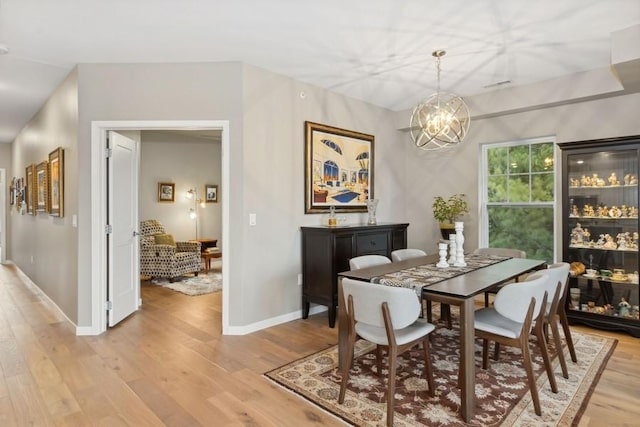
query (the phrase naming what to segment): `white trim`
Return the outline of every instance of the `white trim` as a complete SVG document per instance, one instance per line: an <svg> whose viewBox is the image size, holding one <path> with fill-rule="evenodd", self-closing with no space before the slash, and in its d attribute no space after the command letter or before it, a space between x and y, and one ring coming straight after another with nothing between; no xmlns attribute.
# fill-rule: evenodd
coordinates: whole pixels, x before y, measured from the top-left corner
<svg viewBox="0 0 640 427"><path fill-rule="evenodd" d="M487 177L484 171L487 166L487 148L506 147L552 142L554 150L554 201L536 203L539 205L550 205L554 211L553 232L552 236L556 236L558 203L560 193L559 184L559 178L561 171L559 167L559 149L556 143L557 139L555 135L537 137L506 141L481 143L479 146L481 163L478 172L478 219L478 237L479 247L487 247L489 242L488 229L487 196L486 190L488 186ZM554 239L553 244L554 258L557 258L559 248L558 239Z"/></svg>
<svg viewBox="0 0 640 427"><path fill-rule="evenodd" d="M290 313L267 319L244 326L240 327L228 327L227 335L244 335L282 324L288 322L300 319L302 318L302 310L297 310ZM316 306L310 308L309 315L320 313L328 310L326 306Z"/></svg>
<svg viewBox="0 0 640 427"><path fill-rule="evenodd" d="M7 180L6 173L6 169L0 167L0 264L6 264L6 234L7 226L6 228L7 212L7 196L6 187L7 189L6 180ZM13 206L9 204L10 208Z"/></svg>
<svg viewBox="0 0 640 427"><path fill-rule="evenodd" d="M230 153L229 120L125 120L121 121L91 121L91 169L92 173L91 188L91 239L92 243L91 284L92 288L91 307L91 326L76 327L76 335L98 335L106 331L107 319L106 312L103 308L103 301L106 301L107 286L106 279L106 258L104 251L106 244L106 238L103 231L106 224L106 209L107 195L105 189L106 168L103 156L106 145L106 135L108 130L195 130L218 129L222 131L222 198L223 202L222 211L223 243L222 252L230 255L232 242L229 237L229 186ZM230 304L228 286L232 272L229 268L229 255L222 258L224 272L223 277L222 326L223 334L229 334L229 308Z"/></svg>

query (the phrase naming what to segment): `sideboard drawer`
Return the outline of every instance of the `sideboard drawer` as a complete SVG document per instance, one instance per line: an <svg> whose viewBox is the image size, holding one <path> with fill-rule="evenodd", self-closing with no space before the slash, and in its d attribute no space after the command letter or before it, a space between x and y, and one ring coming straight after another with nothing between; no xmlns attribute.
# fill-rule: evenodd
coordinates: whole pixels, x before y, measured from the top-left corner
<svg viewBox="0 0 640 427"><path fill-rule="evenodd" d="M362 255L375 253L380 252L386 252L388 244L388 233L374 233L360 234L356 236L357 256Z"/></svg>

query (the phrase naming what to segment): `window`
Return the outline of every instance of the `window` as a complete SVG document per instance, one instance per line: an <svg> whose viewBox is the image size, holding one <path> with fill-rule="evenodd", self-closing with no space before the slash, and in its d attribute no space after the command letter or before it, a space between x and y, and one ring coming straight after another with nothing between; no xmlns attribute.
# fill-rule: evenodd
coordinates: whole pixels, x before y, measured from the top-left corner
<svg viewBox="0 0 640 427"><path fill-rule="evenodd" d="M525 250L528 258L543 259L550 263L554 261L554 236L555 170L554 141L550 138L505 143L487 144L482 146L481 185L480 191L481 199L480 246L514 248Z"/></svg>

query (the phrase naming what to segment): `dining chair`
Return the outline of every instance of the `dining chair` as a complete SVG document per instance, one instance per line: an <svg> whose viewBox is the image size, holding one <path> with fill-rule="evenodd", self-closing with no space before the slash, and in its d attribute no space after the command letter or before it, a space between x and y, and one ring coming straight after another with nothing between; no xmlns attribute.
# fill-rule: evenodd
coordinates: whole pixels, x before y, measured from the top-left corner
<svg viewBox="0 0 640 427"><path fill-rule="evenodd" d="M380 255L364 255L356 257L349 259L350 270L355 270L363 268L391 263L390 259L384 256Z"/></svg>
<svg viewBox="0 0 640 427"><path fill-rule="evenodd" d="M406 248L408 249L402 249L396 250L391 253L391 258L393 262L396 262L428 255L427 253L420 249ZM450 305L446 304L440 304L441 314L441 320L445 320L449 329L452 327L452 321L450 309ZM426 307L426 317L429 322L432 322L432 300L423 297Z"/></svg>
<svg viewBox="0 0 640 427"><path fill-rule="evenodd" d="M545 317L545 336L547 326L551 327L551 331L554 336L554 340L564 377L568 378L567 366L565 360L559 332L559 324L562 325L566 343L573 362L577 364L577 358L566 314L566 300L568 289L568 283L570 264L565 262L561 262L555 264L549 265L546 271L552 277L553 281L559 284L559 295L556 302L549 305Z"/></svg>
<svg viewBox="0 0 640 427"><path fill-rule="evenodd" d="M395 250L391 253L391 260L394 262L402 261L407 259L418 258L416 257L426 256L427 254L426 252L420 249L408 248Z"/></svg>
<svg viewBox="0 0 640 427"><path fill-rule="evenodd" d="M338 403L344 403L353 357L355 342L360 338L376 344L377 374L382 375L382 347L386 347L388 356L387 383L387 426L393 426L397 359L399 355L421 343L425 360L425 372L430 395L433 396L434 386L431 359L429 349L429 335L436 327L432 324L418 317L421 311L419 299L414 291L408 288L376 285L367 282L344 278L342 282L342 289L347 308L346 312L348 321L347 348L347 358L343 370Z"/></svg>
<svg viewBox="0 0 640 427"><path fill-rule="evenodd" d="M542 355L552 392L557 393L557 386L551 364L544 336L541 332L542 328L532 328L533 322L543 322L548 298L547 287L550 280L548 273L541 271L527 277L523 282L504 285L497 293L493 306L483 308L475 312L474 328L476 337L483 339L483 352L482 365L483 369L487 369L489 360L488 353L491 340L504 345L520 348L536 415L541 415L541 407L533 367L529 345L529 340L532 330L536 336Z"/></svg>
<svg viewBox="0 0 640 427"><path fill-rule="evenodd" d="M481 248L477 248L473 253L477 255L489 255L502 256L514 258L526 258L527 256L526 252L518 249L506 248L495 248L483 247ZM503 284L489 290L485 291L484 296L485 307L489 307L489 295L497 293L501 286L505 286ZM516 283L518 280L516 277Z"/></svg>

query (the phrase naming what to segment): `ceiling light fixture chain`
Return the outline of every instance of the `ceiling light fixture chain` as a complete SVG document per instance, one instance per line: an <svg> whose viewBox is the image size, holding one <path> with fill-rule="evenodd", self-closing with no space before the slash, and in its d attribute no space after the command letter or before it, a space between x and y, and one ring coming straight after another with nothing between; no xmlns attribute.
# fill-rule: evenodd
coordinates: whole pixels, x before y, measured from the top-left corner
<svg viewBox="0 0 640 427"><path fill-rule="evenodd" d="M447 52L443 50L437 50L432 53L436 63L437 83L437 91L415 107L410 120L410 132L412 139L416 146L424 150L435 150L451 148L462 141L466 135L470 122L469 110L463 99L457 95L441 91L440 72L440 60Z"/></svg>

